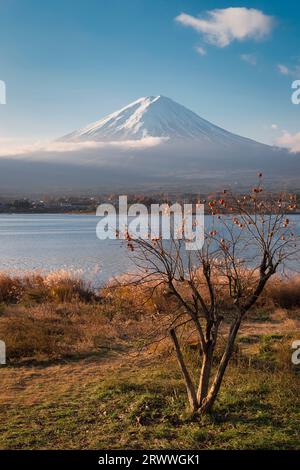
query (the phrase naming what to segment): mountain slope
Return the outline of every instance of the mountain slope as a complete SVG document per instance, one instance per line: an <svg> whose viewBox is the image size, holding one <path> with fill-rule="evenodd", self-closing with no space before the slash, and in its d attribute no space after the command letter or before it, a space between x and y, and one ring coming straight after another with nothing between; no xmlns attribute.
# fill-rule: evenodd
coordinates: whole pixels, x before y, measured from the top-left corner
<svg viewBox="0 0 300 470"><path fill-rule="evenodd" d="M8 194L25 191L31 194L35 192L64 194L66 192L76 193L85 191L98 193L104 190L111 191L159 190L210 191L230 184L239 189L253 183L257 171L262 171L266 176L265 184L270 188L289 188L300 189L300 159L285 150L263 144L235 135L212 124L186 108L164 96L142 98L99 121L59 139L43 151L33 151L19 157L8 156L0 159L0 190Z"/></svg>
<svg viewBox="0 0 300 470"><path fill-rule="evenodd" d="M254 142L248 139L238 136L220 128L203 119L195 113L183 106L166 97L161 96L141 98L125 107L81 129L59 139L66 142L73 142L96 141L104 142L115 141L137 140L149 137L154 137L171 140L179 139L184 140L195 140L207 143L227 144L232 143L240 144Z"/></svg>

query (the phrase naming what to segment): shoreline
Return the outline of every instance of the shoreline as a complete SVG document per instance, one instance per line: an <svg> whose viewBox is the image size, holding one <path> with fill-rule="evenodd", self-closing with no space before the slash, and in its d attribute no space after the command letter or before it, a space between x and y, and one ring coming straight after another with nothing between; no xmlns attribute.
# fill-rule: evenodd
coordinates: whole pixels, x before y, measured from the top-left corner
<svg viewBox="0 0 300 470"><path fill-rule="evenodd" d="M47 214L56 215L95 215L96 217L96 210L94 211L62 211L60 212L56 210L54 211L24 211L20 212L16 211L9 212L5 211L5 212L0 211L0 216L3 215L49 215ZM300 215L300 210L295 210L297 211L289 211L285 212L285 214L294 215ZM228 212L221 215L230 215L234 216L238 213L232 212ZM211 212L209 211L205 211L204 214L206 216L212 216ZM196 215L194 212L192 215ZM118 210L117 213L118 215Z"/></svg>

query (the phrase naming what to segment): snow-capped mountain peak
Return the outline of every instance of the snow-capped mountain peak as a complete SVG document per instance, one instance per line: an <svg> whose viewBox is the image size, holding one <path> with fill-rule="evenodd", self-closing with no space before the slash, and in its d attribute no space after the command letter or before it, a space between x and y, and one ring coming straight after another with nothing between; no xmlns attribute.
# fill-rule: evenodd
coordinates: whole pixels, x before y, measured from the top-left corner
<svg viewBox="0 0 300 470"><path fill-rule="evenodd" d="M97 141L102 142L138 140L148 137L162 138L170 140L178 139L191 140L198 140L219 143L246 140L222 129L212 124L185 107L173 101L172 99L160 95L154 96L142 97L119 110L68 135L59 140L69 142Z"/></svg>

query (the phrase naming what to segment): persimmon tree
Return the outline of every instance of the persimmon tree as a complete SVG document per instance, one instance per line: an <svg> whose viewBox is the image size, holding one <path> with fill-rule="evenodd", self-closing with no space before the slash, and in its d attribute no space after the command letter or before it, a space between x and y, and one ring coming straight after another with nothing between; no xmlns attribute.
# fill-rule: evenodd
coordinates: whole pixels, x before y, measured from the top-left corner
<svg viewBox="0 0 300 470"><path fill-rule="evenodd" d="M261 174L258 183L249 193L242 195L235 195L230 191L224 191L221 197L208 201L207 206L211 214L206 217L204 245L199 251L187 252L184 248L184 240L171 239L167 241L157 238L155 240L133 239L128 234L127 241L135 262L142 274L138 281L151 284L151 289L163 289L168 306L163 325L164 330L171 338L186 388L190 410L202 414L211 412L218 395L229 362L233 353L236 339L241 325L247 314L255 305L271 278L284 267L288 259L292 259L299 253L298 238L293 229L289 214L296 210L296 196L287 194L274 196L264 192ZM196 380L190 370L184 351L186 336L182 334L182 328L187 328L196 335L200 357ZM216 349L222 339L223 347L221 357Z"/></svg>

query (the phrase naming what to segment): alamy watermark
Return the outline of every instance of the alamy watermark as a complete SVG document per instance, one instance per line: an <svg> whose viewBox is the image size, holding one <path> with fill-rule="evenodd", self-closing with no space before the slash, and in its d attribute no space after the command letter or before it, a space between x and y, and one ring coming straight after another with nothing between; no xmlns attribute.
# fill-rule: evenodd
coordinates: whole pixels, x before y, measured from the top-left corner
<svg viewBox="0 0 300 470"><path fill-rule="evenodd" d="M300 340L295 340L292 344L292 349L295 350L292 355L292 363L295 365L300 365Z"/></svg>
<svg viewBox="0 0 300 470"><path fill-rule="evenodd" d="M171 205L167 204L152 204L149 211L147 207L143 204L133 204L128 206L128 200L127 196L120 196L118 208L109 203L102 204L98 206L96 215L102 218L97 225L96 231L98 239L102 240L111 239L119 239L128 240L129 236L132 239L155 240L159 239L164 240L168 240L175 239L184 241L186 250L199 250L203 247L204 239L204 204L183 204L175 203Z"/></svg>
<svg viewBox="0 0 300 470"><path fill-rule="evenodd" d="M0 80L0 105L5 105L6 103L6 83L2 80Z"/></svg>
<svg viewBox="0 0 300 470"><path fill-rule="evenodd" d="M6 363L6 345L4 341L0 340L0 365L5 365Z"/></svg>
<svg viewBox="0 0 300 470"><path fill-rule="evenodd" d="M299 105L300 103L300 80L295 80L292 84L292 89L295 90L292 94L291 99L292 103L296 105Z"/></svg>

